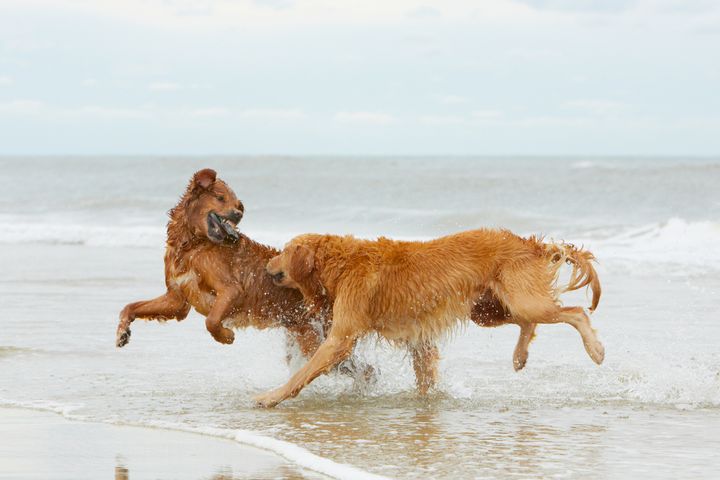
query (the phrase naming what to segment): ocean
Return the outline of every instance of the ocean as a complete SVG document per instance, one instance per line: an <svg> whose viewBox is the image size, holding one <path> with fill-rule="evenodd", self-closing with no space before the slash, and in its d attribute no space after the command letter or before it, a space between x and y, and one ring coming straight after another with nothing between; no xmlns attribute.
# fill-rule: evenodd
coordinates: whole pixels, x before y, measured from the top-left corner
<svg viewBox="0 0 720 480"><path fill-rule="evenodd" d="M308 471L339 478L376 475L394 478L720 478L720 169L720 158L472 157L167 157L0 157L0 405L55 411L72 420L184 430L225 437L273 451ZM321 377L295 398L270 411L253 408L252 395L283 384L299 363L287 364L283 331L238 331L233 346L218 345L206 331L201 317L193 312L184 322L135 322L131 344L120 350L114 346L118 313L125 304L164 293L163 260L166 212L177 202L194 170L213 167L246 205L239 229L255 240L279 247L296 234L312 231L420 240L476 227L504 227L522 235L538 234L584 246L596 255L604 294L591 320L607 350L604 365L596 366L587 356L577 333L567 325L540 325L525 370L515 373L511 356L519 329L514 326L486 329L468 325L442 343L439 389L426 398L417 397L409 355L371 337L358 344L357 352L380 371L375 383L367 384L337 373ZM566 305L590 304L583 291L563 296Z"/></svg>

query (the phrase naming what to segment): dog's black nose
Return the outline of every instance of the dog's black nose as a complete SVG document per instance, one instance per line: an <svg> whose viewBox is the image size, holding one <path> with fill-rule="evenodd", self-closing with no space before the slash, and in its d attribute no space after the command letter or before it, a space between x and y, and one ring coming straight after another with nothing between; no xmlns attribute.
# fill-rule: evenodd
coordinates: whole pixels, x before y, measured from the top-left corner
<svg viewBox="0 0 720 480"><path fill-rule="evenodd" d="M271 277L273 281L277 283L281 282L284 278L284 272L282 271L280 271L274 274L270 274Z"/></svg>
<svg viewBox="0 0 720 480"><path fill-rule="evenodd" d="M228 214L226 218L232 222L236 224L239 223L243 216L243 212L239 210L234 210L229 214Z"/></svg>

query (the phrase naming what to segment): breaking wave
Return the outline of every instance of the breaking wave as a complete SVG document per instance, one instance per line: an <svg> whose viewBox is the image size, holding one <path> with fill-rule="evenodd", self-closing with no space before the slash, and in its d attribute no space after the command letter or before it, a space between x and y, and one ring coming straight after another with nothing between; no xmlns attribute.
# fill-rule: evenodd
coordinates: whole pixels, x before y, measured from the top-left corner
<svg viewBox="0 0 720 480"><path fill-rule="evenodd" d="M600 259L616 259L638 263L664 263L688 265L695 267L720 268L720 231L720 223L709 221L689 222L680 218L672 218L665 222L629 229L615 236L599 241L588 239L588 243L593 245L593 250Z"/></svg>
<svg viewBox="0 0 720 480"><path fill-rule="evenodd" d="M636 263L680 264L697 267L720 268L720 222L708 221L690 221L680 218L672 218L664 222L626 228L620 232L609 236L597 232L570 239L575 243L583 243L591 249L601 261L614 260ZM105 247L152 248L163 248L165 241L165 226L105 226L81 224L1 222L0 227L0 244L24 244L29 243L79 245ZM295 235L303 232L258 230L246 232L254 240L279 247ZM403 236L402 239L423 239L427 237L415 236L411 237Z"/></svg>

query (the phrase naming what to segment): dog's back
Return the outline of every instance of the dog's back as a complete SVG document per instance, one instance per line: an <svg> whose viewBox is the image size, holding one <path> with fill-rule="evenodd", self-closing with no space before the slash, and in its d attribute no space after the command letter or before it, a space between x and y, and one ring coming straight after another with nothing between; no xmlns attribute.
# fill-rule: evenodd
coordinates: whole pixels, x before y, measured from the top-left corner
<svg viewBox="0 0 720 480"><path fill-rule="evenodd" d="M526 288L545 292L562 291L555 286L559 260L570 260L567 255L560 259L554 258L556 251L566 251L555 244L546 244L534 238L525 239L506 230L480 229L451 235L428 241L397 241L385 238L374 240L356 239L352 237L322 236L315 237L323 251L327 268L334 271L325 274L336 278L338 292L342 291L359 315L368 318L371 327L390 340L414 342L435 339L470 317L474 302L490 289L501 301L505 299L502 281L504 271L522 271L527 282ZM576 282L574 287L583 286L588 283ZM557 301L556 294L550 301Z"/></svg>

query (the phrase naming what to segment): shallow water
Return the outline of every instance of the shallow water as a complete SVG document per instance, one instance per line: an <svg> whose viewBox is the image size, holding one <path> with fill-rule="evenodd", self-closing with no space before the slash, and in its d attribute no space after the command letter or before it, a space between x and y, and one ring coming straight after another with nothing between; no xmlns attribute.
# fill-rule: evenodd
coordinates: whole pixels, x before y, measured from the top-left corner
<svg viewBox="0 0 720 480"><path fill-rule="evenodd" d="M720 323L720 159L448 159L232 159L42 159L28 160L0 159L3 174L0 201L0 304L3 308L0 338L0 404L40 407L91 420L200 429L237 429L291 442L325 458L389 477L522 478L713 477L720 475L716 453L720 447ZM136 324L130 345L120 351L113 347L117 314L125 303L163 293L162 262L164 212L173 205L194 169L213 165L246 204L246 216L240 227L253 238L279 246L297 232L316 231L423 238L481 225L504 225L522 234L539 233L584 244L597 254L604 295L593 320L608 353L600 368L589 360L576 333L568 326L540 326L525 371L514 373L510 362L518 328L481 329L470 325L442 344L441 387L426 400L415 396L411 365L405 353L369 338L359 346L359 353L381 370L376 384L364 385L338 374L320 378L295 399L271 411L252 409L251 395L283 383L291 372L285 362L284 335L278 331L240 331L232 347L214 343L197 313L182 322ZM583 293L566 296L566 305L588 304Z"/></svg>

